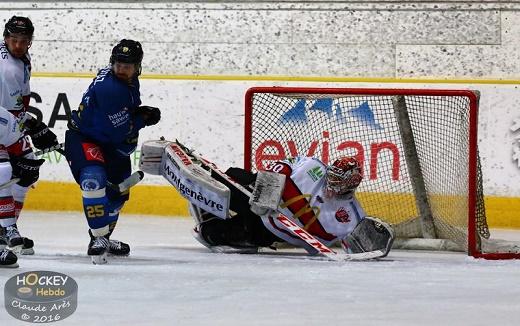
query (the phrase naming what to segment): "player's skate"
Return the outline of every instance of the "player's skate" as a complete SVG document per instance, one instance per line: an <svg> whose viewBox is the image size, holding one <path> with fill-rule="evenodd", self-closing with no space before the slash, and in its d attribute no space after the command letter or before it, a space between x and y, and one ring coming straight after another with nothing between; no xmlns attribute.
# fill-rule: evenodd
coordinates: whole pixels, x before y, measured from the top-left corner
<svg viewBox="0 0 520 326"><path fill-rule="evenodd" d="M0 227L0 250L2 250L6 248L8 244L7 241L7 239L5 235L5 231L3 227Z"/></svg>
<svg viewBox="0 0 520 326"><path fill-rule="evenodd" d="M129 256L130 252L130 247L128 244L118 240L113 239L109 239L109 246L108 253L109 255L120 256ZM95 238L92 234L91 230L88 230L91 240L89 247L90 247L95 239Z"/></svg>
<svg viewBox="0 0 520 326"><path fill-rule="evenodd" d="M30 239L25 237L22 237L23 241L23 245L20 254L25 255L33 255L34 253L34 244L33 240ZM5 229L4 228L0 228L0 250L4 249L8 246L8 242L7 237L5 233Z"/></svg>
<svg viewBox="0 0 520 326"><path fill-rule="evenodd" d="M258 247L256 246L245 243L240 245L221 245L212 240L211 236L207 231L206 233L205 224L214 218L217 218L208 213L193 205L190 205L190 212L195 221L196 225L192 230L192 234L197 241L209 249L213 252L218 253L236 253L253 254L258 252Z"/></svg>
<svg viewBox="0 0 520 326"><path fill-rule="evenodd" d="M7 244L9 248L10 249L16 253L20 253L23 248L24 241L22 236L20 235L16 224L4 228L5 237Z"/></svg>
<svg viewBox="0 0 520 326"><path fill-rule="evenodd" d="M109 249L110 244L109 243L109 239L104 236L99 236L101 237L96 237L90 241L87 254L91 257L93 264L107 264L107 256Z"/></svg>
<svg viewBox="0 0 520 326"><path fill-rule="evenodd" d="M20 253L23 255L34 255L34 244L33 240L26 237L22 237L23 241L23 245Z"/></svg>
<svg viewBox="0 0 520 326"><path fill-rule="evenodd" d="M111 255L118 256L128 256L130 253L130 247L128 244L118 240L111 240L113 239L109 240L109 249L108 253Z"/></svg>
<svg viewBox="0 0 520 326"><path fill-rule="evenodd" d="M11 251L7 249L2 249L4 250L0 250L0 268L15 268L19 266L17 262L17 258L16 254Z"/></svg>

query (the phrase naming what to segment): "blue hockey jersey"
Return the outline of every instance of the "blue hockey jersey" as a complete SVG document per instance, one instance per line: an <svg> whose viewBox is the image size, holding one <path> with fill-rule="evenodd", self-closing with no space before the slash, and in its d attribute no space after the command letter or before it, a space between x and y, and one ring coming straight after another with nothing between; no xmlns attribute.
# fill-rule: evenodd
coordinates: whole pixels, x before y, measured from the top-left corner
<svg viewBox="0 0 520 326"><path fill-rule="evenodd" d="M71 118L74 129L76 129L84 135L103 146L112 148L124 155L130 155L135 149L137 145L137 140L139 132L145 125L144 121L141 116L134 114L135 109L141 105L138 79L135 77L131 85L118 79L109 67L100 70L84 94L79 109L71 112Z"/></svg>

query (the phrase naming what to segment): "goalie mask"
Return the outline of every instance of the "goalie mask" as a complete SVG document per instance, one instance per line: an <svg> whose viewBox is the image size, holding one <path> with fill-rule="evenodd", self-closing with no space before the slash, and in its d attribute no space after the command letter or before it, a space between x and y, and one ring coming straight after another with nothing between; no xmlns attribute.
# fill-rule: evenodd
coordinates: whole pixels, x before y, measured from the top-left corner
<svg viewBox="0 0 520 326"><path fill-rule="evenodd" d="M361 182L363 177L361 173L361 167L359 162L353 157L341 157L333 162L327 169L326 176L326 189L336 195L340 195L355 191Z"/></svg>

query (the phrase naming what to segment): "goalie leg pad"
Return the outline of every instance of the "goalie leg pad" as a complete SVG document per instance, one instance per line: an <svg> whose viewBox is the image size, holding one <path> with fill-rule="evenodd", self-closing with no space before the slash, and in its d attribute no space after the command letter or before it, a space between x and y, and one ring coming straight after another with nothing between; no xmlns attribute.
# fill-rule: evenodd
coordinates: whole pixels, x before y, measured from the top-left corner
<svg viewBox="0 0 520 326"><path fill-rule="evenodd" d="M156 175L161 175L161 169L162 157L165 149L171 142L163 140L151 140L149 141L145 141L142 145L140 154L139 169L149 174Z"/></svg>
<svg viewBox="0 0 520 326"><path fill-rule="evenodd" d="M254 184L256 180L256 174L246 170L239 168L233 167L229 167L225 172L226 175L230 176L233 180L237 182L241 185L249 188L248 190L252 189L251 188Z"/></svg>
<svg viewBox="0 0 520 326"><path fill-rule="evenodd" d="M224 220L218 218L210 213L190 204L190 212L196 223L193 234L198 241L213 251L218 252L244 252L242 253L256 252L258 247L266 247L272 245L273 242L280 240L267 230L263 225L260 218L256 216L238 215L230 219ZM224 247L234 248L232 250L220 250Z"/></svg>
<svg viewBox="0 0 520 326"><path fill-rule="evenodd" d="M380 257L385 257L390 251L394 238L394 233L392 227L388 224L376 218L368 216L361 220L358 224L352 232L352 233L348 235L344 241L342 241L342 245L347 252L356 253L369 252L379 250L383 251L385 253Z"/></svg>

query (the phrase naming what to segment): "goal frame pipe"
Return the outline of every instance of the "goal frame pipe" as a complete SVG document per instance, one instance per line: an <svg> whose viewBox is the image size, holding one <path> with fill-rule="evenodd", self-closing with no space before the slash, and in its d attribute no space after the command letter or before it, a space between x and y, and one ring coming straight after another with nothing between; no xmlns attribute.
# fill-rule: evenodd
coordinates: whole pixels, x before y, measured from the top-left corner
<svg viewBox="0 0 520 326"><path fill-rule="evenodd" d="M324 88L302 87L253 87L248 89L245 95L244 164L246 170L251 171L252 167L251 161L252 155L252 107L254 94L259 93L290 94L300 93L315 94L369 95L392 96L406 95L417 96L465 96L470 100L469 107L470 112L469 119L469 149L468 158L469 162L468 171L468 243L468 255L478 258L493 259L509 259L520 258L520 254L514 253L482 253L477 240L476 219L477 164L478 124L479 92L471 90L437 89L408 89L386 88Z"/></svg>
<svg viewBox="0 0 520 326"><path fill-rule="evenodd" d="M392 97L392 101L397 122L400 130L401 139L403 144L404 154L406 161L412 187L415 194L415 200L418 212L423 237L429 239L435 239L437 238L431 209L428 198L425 184L420 162L419 162L417 150L404 94Z"/></svg>

